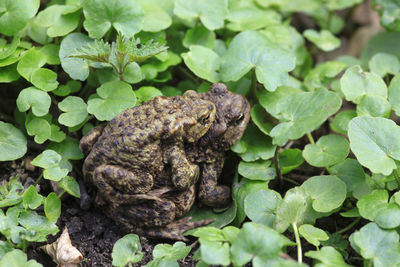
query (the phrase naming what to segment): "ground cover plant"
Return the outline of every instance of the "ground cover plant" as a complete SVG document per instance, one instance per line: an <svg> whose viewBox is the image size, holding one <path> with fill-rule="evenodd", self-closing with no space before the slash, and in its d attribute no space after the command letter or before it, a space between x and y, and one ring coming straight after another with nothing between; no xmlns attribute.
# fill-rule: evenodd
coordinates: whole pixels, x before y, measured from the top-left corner
<svg viewBox="0 0 400 267"><path fill-rule="evenodd" d="M394 0L217 0L43 0L2 0L0 7L0 266L56 266L38 247L56 240L67 225L74 245L84 253L81 266L207 266L211 265L298 266L400 266L399 228L400 224L400 174L398 170L400 159L400 4ZM232 203L224 209L209 209L196 204L188 214L195 220L214 218L213 224L187 232L189 243L147 239L118 229L99 210L87 209L90 197L82 183L81 165L84 156L79 149L79 139L100 123L108 121L124 110L140 104L158 95L173 96L190 89L205 92L214 82L225 82L231 91L245 95L251 103L251 121L243 137L232 147L223 173L222 182L232 186Z"/></svg>

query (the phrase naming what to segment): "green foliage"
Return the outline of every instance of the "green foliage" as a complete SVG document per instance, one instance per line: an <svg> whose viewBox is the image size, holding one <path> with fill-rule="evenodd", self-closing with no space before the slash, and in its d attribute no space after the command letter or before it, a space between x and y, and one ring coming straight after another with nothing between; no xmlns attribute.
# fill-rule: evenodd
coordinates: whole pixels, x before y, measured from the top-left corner
<svg viewBox="0 0 400 267"><path fill-rule="evenodd" d="M26 153L27 149L27 140L23 133L19 129L15 127L11 124L0 121L0 161L5 161L17 159L21 157Z"/></svg>
<svg viewBox="0 0 400 267"><path fill-rule="evenodd" d="M139 238L135 233L126 235L115 243L113 248L112 255L113 260L112 263L115 266L124 266L128 264L139 262L143 258L143 254L141 251L141 246Z"/></svg>
<svg viewBox="0 0 400 267"><path fill-rule="evenodd" d="M187 246L182 242L177 242L172 245L168 244L159 244L154 247L153 252L153 260L149 262L146 266L149 267L166 266L170 266L179 267L179 265L176 261L180 259L185 258L189 253L192 247Z"/></svg>

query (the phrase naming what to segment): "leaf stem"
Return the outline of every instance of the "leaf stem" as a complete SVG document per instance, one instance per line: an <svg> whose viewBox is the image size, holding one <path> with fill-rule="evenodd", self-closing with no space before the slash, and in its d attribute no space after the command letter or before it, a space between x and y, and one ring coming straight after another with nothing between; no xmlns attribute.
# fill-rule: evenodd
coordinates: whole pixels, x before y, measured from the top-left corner
<svg viewBox="0 0 400 267"><path fill-rule="evenodd" d="M281 147L277 146L276 145L276 149L275 151L273 160L275 167L276 173L279 180L279 184L282 185L283 179L280 169L279 160L279 148Z"/></svg>
<svg viewBox="0 0 400 267"><path fill-rule="evenodd" d="M252 69L251 88L250 86L250 95L249 97L250 101L256 101L257 89L257 79L255 69Z"/></svg>
<svg viewBox="0 0 400 267"><path fill-rule="evenodd" d="M41 180L43 177L43 171L35 182L34 185L34 186L38 185Z"/></svg>
<svg viewBox="0 0 400 267"><path fill-rule="evenodd" d="M335 234L341 234L349 230L354 226L360 221L361 217L359 217L354 220L354 221L344 228L334 233Z"/></svg>
<svg viewBox="0 0 400 267"><path fill-rule="evenodd" d="M180 66L178 67L179 71L180 71L188 78L194 82L197 84L195 85L199 85L200 83L196 76L195 76L189 72L189 71L184 68Z"/></svg>
<svg viewBox="0 0 400 267"><path fill-rule="evenodd" d="M315 144L315 142L311 134L312 133L308 133L306 134L308 139L311 144Z"/></svg>
<svg viewBox="0 0 400 267"><path fill-rule="evenodd" d="M393 170L393 174L398 184L399 187L400 185L400 179L399 175L397 171L397 169L395 170Z"/></svg>
<svg viewBox="0 0 400 267"><path fill-rule="evenodd" d="M302 261L302 249L299 235L296 223L292 223L293 231L294 229L295 238L297 246L298 261L301 265Z"/></svg>

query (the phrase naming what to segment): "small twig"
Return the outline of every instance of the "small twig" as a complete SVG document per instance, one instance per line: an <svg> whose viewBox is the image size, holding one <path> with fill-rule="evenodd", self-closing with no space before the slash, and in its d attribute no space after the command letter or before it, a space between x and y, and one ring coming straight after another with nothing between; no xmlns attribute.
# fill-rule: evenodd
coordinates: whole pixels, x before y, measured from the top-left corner
<svg viewBox="0 0 400 267"><path fill-rule="evenodd" d="M294 229L295 238L297 246L298 261L301 265L302 261L302 250L301 243L297 227L296 223L292 223L293 231Z"/></svg>
<svg viewBox="0 0 400 267"><path fill-rule="evenodd" d="M311 144L315 144L315 142L311 134L312 133L308 133L306 134L308 139Z"/></svg>
<svg viewBox="0 0 400 267"><path fill-rule="evenodd" d="M337 234L341 234L349 230L359 222L361 218L359 217L354 220L354 221L344 228L334 233Z"/></svg>

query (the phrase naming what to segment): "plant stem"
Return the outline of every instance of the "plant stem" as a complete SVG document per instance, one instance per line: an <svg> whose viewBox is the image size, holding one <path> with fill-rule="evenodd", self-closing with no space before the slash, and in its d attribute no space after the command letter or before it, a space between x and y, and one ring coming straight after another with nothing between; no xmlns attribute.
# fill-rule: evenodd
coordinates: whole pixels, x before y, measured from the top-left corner
<svg viewBox="0 0 400 267"><path fill-rule="evenodd" d="M306 134L308 139L311 144L315 144L315 142L311 134L312 133L308 133Z"/></svg>
<svg viewBox="0 0 400 267"><path fill-rule="evenodd" d="M35 182L34 185L34 186L38 185L38 184L41 180L43 177L43 171Z"/></svg>
<svg viewBox="0 0 400 267"><path fill-rule="evenodd" d="M337 234L341 234L349 230L360 221L361 218L359 217L354 220L354 221L344 228L334 233Z"/></svg>
<svg viewBox="0 0 400 267"><path fill-rule="evenodd" d="M279 180L279 184L282 185L283 179L280 169L279 160L279 155L278 150L279 152L279 146L277 146L275 151L273 160L275 167L276 173Z"/></svg>
<svg viewBox="0 0 400 267"><path fill-rule="evenodd" d="M256 101L257 89L257 79L255 69L252 69L252 75L251 82L250 93L249 97L250 101Z"/></svg>
<svg viewBox="0 0 400 267"><path fill-rule="evenodd" d="M292 179L285 177L283 177L282 180L286 181L295 185L295 186L299 186L301 184L296 181Z"/></svg>
<svg viewBox="0 0 400 267"><path fill-rule="evenodd" d="M292 223L293 231L294 229L295 238L297 246L298 260L298 261L301 265L302 261L302 249L299 235L296 223Z"/></svg>
<svg viewBox="0 0 400 267"><path fill-rule="evenodd" d="M400 185L400 179L399 175L397 171L397 169L393 171L393 174L396 179L396 180L398 184L399 187Z"/></svg>
<svg viewBox="0 0 400 267"><path fill-rule="evenodd" d="M180 66L178 67L179 71L180 71L187 77L198 85L200 84L200 83L196 76L193 75L188 71L184 68Z"/></svg>

